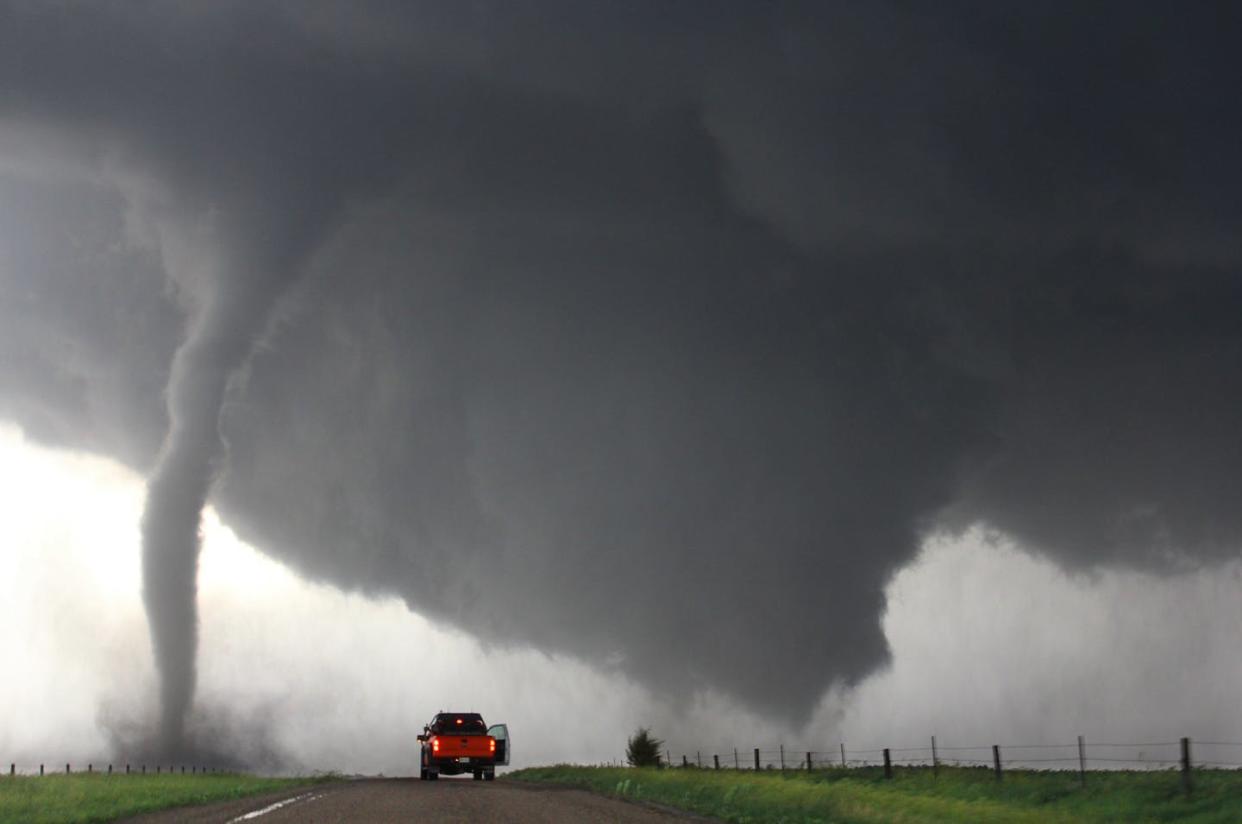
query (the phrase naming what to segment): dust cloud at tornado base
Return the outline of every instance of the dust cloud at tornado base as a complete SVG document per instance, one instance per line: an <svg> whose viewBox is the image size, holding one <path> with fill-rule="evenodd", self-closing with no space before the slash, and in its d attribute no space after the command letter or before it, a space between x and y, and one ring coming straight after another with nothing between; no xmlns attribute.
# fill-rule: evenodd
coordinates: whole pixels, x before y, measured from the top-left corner
<svg viewBox="0 0 1242 824"><path fill-rule="evenodd" d="M114 455L151 476L147 536L178 574L165 580L153 562L147 590L171 739L193 688L195 530L208 497L242 536L317 581L402 600L417 612L498 645L530 646L617 668L657 695L685 702L707 689L794 726L807 723L826 689L856 684L887 662L883 589L930 533L984 523L1073 570L1135 568L1160 575L1230 562L1238 545L1239 312L1236 123L1214 116L1234 54L1220 21L1179 14L1176 27L1126 14L1043 19L971 4L944 18L887 5L856 14L802 5L562 9L574 43L553 35L534 13L505 7L334 10L328 6L62 10L11 2L0 6L0 230L4 235L0 410L42 441Z"/></svg>

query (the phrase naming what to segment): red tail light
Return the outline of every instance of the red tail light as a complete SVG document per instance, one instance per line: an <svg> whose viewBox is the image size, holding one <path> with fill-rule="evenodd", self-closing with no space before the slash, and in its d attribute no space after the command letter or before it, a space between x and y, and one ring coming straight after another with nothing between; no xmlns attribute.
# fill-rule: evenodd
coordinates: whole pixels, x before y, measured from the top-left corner
<svg viewBox="0 0 1242 824"><path fill-rule="evenodd" d="M494 737L489 737L489 749L491 753L494 753L496 749L496 741Z"/></svg>
<svg viewBox="0 0 1242 824"><path fill-rule="evenodd" d="M440 749L440 743L437 737L432 737L431 741L433 753L438 753Z"/></svg>

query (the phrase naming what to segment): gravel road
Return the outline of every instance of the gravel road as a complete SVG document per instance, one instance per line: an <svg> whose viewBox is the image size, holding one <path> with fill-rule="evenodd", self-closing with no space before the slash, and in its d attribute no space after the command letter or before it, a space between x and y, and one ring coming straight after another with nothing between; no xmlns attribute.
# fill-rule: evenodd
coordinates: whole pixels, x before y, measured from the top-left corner
<svg viewBox="0 0 1242 824"><path fill-rule="evenodd" d="M673 821L708 821L702 818L594 795L584 791L513 783L450 779L428 782L415 779L364 779L197 807L172 810L126 819L129 824L267 824L350 822L380 824L403 822L438 824L486 824L490 822L538 822L542 824L577 824L585 822L617 822L621 824L667 824Z"/></svg>

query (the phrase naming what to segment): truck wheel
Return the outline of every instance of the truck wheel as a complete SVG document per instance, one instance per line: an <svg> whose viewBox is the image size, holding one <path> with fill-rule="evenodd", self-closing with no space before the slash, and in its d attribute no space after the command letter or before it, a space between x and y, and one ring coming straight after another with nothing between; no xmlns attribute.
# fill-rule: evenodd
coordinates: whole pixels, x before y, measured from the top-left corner
<svg viewBox="0 0 1242 824"><path fill-rule="evenodd" d="M433 771L429 769L427 772L427 779L433 781L438 780L439 776L438 771Z"/></svg>
<svg viewBox="0 0 1242 824"><path fill-rule="evenodd" d="M473 780L482 780L483 776L483 772L480 770L475 770L473 773Z"/></svg>
<svg viewBox="0 0 1242 824"><path fill-rule="evenodd" d="M487 771L485 774L485 780L490 781L495 781L495 771Z"/></svg>

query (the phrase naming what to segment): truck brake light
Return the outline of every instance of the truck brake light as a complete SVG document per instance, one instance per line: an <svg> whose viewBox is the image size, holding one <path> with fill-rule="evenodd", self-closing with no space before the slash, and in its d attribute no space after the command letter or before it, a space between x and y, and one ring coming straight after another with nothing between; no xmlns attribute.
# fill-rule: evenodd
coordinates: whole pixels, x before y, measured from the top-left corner
<svg viewBox="0 0 1242 824"><path fill-rule="evenodd" d="M431 741L433 753L438 753L440 749L440 743L437 737L432 737Z"/></svg>
<svg viewBox="0 0 1242 824"><path fill-rule="evenodd" d="M496 749L496 741L494 737L489 737L489 752L494 753Z"/></svg>

